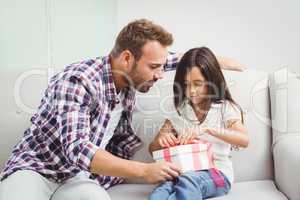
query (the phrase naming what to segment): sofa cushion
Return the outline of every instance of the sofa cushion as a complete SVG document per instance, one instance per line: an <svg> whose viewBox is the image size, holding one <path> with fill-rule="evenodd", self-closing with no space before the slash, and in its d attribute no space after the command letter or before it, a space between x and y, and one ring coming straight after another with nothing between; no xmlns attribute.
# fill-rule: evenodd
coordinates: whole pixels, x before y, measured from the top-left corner
<svg viewBox="0 0 300 200"><path fill-rule="evenodd" d="M235 181L243 181L273 179L273 165L271 153L271 141L272 137L270 127L270 118L268 84L268 76L265 72L254 70L248 70L244 72L223 71L231 91L234 99L238 102L245 111L245 124L247 128L250 139L250 146L246 149L232 152L232 158L234 166L235 176ZM149 92L144 94L138 93L137 96L136 108L133 117L133 126L138 136L143 140L143 146L135 155L134 159L140 161L152 162L153 161L148 152L148 146L160 128L165 119L170 113L174 112L172 87L175 71L165 73L164 79L160 80L153 86Z"/></svg>
<svg viewBox="0 0 300 200"><path fill-rule="evenodd" d="M242 182L233 184L231 191L227 195L220 197L214 198L210 198L217 200L252 200L256 199L269 200L288 200L281 192L279 192L276 188L273 182L274 181L266 180L264 181L258 181ZM153 189L154 189L155 185L141 184L123 184L110 188L108 192L112 200L146 200Z"/></svg>
<svg viewBox="0 0 300 200"><path fill-rule="evenodd" d="M14 146L20 140L23 135L24 131L29 127L30 123L30 117L35 111L39 104L47 84L47 70L39 70L35 69L31 70L23 71L12 69L7 69L5 70L1 70L0 77L1 82L0 87L1 92L0 95L0 104L1 108L0 121L0 128L1 126L0 134L1 138L0 143L0 171L4 166L4 164L10 155Z"/></svg>
<svg viewBox="0 0 300 200"><path fill-rule="evenodd" d="M260 180L273 178L273 168L270 148L271 136L270 128L267 123L269 116L269 101L266 88L267 84L266 73L254 70L249 70L242 73L225 71L225 75L233 95L237 102L246 110L245 119L250 138L250 144L247 149L232 153L235 172L235 177L236 181ZM164 119L164 115L169 112L172 104L172 90L174 71L165 73L165 78L161 80L153 87L149 93L137 95L136 109L134 113L133 127L142 139L144 143L142 147L137 153L134 158L135 160L148 161L152 161L147 150L149 143L157 132ZM2 107L1 120L1 138L0 143L1 147L0 160L0 168L2 168L4 163L8 158L11 153L12 148L20 138L25 130L29 125L29 121L31 114L17 105L13 93L15 84L22 74L20 71L4 71L1 74L2 82L0 89L5 92L1 98ZM24 104L34 110L38 105L47 83L47 78L46 73L36 73L36 74L29 76L23 81L20 90L20 95ZM259 166L249 170L249 163Z"/></svg>
<svg viewBox="0 0 300 200"><path fill-rule="evenodd" d="M298 74L292 72L289 68L284 68L274 72L274 73L270 74L270 91L271 101L272 119L273 137L274 145L282 137L288 134L296 134L300 135L299 117L300 109L300 79Z"/></svg>
<svg viewBox="0 0 300 200"><path fill-rule="evenodd" d="M300 167L300 159L299 155L300 149L300 134L296 135L297 134L287 134L279 140L277 142L274 146L273 152L274 156L275 179L278 187L288 198L292 200L296 200L300 198L300 192L299 188L300 184L300 176L298 175Z"/></svg>

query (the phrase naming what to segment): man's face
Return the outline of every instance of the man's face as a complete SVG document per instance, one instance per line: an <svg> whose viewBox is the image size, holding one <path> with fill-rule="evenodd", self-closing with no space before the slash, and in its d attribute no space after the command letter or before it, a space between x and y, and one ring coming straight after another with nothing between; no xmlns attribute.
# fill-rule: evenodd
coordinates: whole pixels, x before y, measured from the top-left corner
<svg viewBox="0 0 300 200"><path fill-rule="evenodd" d="M132 83L137 90L144 93L149 91L149 90L157 80L163 78L163 67L166 62L167 56L167 48L163 46L157 41L149 41L143 46L142 50L142 54L141 58L133 63L132 69L128 74L131 79Z"/></svg>

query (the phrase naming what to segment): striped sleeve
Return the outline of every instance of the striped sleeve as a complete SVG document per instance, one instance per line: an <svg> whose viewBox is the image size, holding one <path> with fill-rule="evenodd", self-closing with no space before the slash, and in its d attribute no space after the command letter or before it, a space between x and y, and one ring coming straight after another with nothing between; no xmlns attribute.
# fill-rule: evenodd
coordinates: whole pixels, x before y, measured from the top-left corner
<svg viewBox="0 0 300 200"><path fill-rule="evenodd" d="M164 71L168 71L175 70L180 59L180 57L179 53L169 52L166 63L164 66Z"/></svg>

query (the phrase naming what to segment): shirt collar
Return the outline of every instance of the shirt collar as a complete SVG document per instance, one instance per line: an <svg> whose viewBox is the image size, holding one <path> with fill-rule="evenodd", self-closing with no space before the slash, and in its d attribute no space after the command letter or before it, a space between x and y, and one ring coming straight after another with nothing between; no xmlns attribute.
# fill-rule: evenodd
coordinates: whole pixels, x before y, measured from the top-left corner
<svg viewBox="0 0 300 200"><path fill-rule="evenodd" d="M103 71L103 80L105 87L105 96L109 102L115 103L117 100L117 92L113 77L110 60L109 56L105 56L103 57L102 58L103 68L102 73Z"/></svg>
<svg viewBox="0 0 300 200"><path fill-rule="evenodd" d="M113 105L119 101L117 100L122 100L122 102L121 102L126 110L131 110L133 109L133 105L132 105L135 99L135 89L131 87L128 87L124 88L122 92L124 92L124 99L118 99L118 96L117 91L113 77L110 58L109 56L104 56L103 58L102 56L103 71L102 69L103 75L103 80L105 87L105 93L104 91L107 100Z"/></svg>

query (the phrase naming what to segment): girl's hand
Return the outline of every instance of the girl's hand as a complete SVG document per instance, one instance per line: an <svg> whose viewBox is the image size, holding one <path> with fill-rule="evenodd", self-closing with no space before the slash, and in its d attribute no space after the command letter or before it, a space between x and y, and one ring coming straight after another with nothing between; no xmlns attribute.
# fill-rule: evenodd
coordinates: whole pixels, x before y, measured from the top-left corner
<svg viewBox="0 0 300 200"><path fill-rule="evenodd" d="M178 144L178 140L175 135L176 133L176 131L174 131L174 128L169 120L165 120L164 124L157 135L155 136L154 140L150 143L149 147L149 151L152 155L152 152L163 148L172 146Z"/></svg>
<svg viewBox="0 0 300 200"><path fill-rule="evenodd" d="M159 144L159 146L163 148L173 146L177 144L178 144L178 140L172 132L160 132L162 133L158 134L156 139L158 144Z"/></svg>
<svg viewBox="0 0 300 200"><path fill-rule="evenodd" d="M178 138L180 146L181 145L188 144L190 140L199 139L201 135L206 134L212 135L212 136L216 137L217 133L218 134L217 130L213 128L203 127L199 129L193 129L189 128L184 130L182 134L180 134Z"/></svg>
<svg viewBox="0 0 300 200"><path fill-rule="evenodd" d="M194 139L197 139L199 135L197 130L190 128L185 129L179 136L178 139L180 145L184 145L189 143L188 142Z"/></svg>
<svg viewBox="0 0 300 200"><path fill-rule="evenodd" d="M222 129L212 128L205 128L205 132L210 135L215 137L236 147L241 147L245 148L247 147L249 143L249 139L245 128L241 121L237 121L229 128Z"/></svg>

